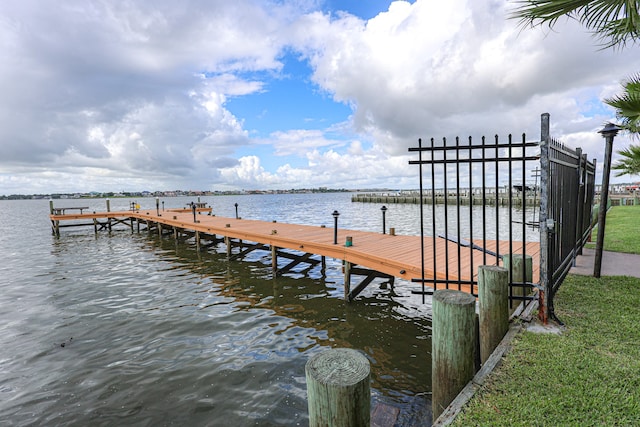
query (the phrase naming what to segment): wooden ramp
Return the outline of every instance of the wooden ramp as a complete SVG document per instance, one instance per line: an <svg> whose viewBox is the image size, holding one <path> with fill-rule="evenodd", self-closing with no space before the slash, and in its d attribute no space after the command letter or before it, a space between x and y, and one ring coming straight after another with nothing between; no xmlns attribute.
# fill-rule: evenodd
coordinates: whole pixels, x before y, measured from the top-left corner
<svg viewBox="0 0 640 427"><path fill-rule="evenodd" d="M103 229L106 221L120 222L134 227L134 221L157 227L161 234L163 229L173 229L175 233L182 232L192 233L199 243L201 235L219 237L227 244L228 255L233 241L256 242L255 249L271 250L274 257L274 273L278 250L285 249L311 254L343 260L345 264L345 298L352 299L375 277L400 278L411 281L422 277L420 236L393 235L354 230L338 229L337 238L338 244L334 244L334 229L330 228L202 215L210 209L201 209L197 216L187 209L164 211L159 216L155 210L65 214L50 214L54 234L59 232L60 222L72 221L69 225L93 225L98 231L97 224ZM449 287L476 294L478 287L468 285L477 275L478 265L502 265L496 254L508 254L511 247L514 254L522 253L522 242L494 241L483 242L474 239L474 245L462 246L455 242L439 237L425 237L424 267L425 286L433 287L433 280L449 280ZM528 242L525 247L527 255L532 256L534 273L533 282L537 284L539 275L539 242ZM365 275L362 269L354 266L363 267L379 274L367 277L368 282L356 292L350 290L350 275ZM344 246L348 236L352 240L352 247ZM438 288L446 286L439 284Z"/></svg>

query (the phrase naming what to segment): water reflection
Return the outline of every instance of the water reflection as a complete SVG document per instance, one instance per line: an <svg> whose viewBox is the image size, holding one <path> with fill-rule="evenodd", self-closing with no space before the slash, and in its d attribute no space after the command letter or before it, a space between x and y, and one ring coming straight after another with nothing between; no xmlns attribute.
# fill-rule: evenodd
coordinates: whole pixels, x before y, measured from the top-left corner
<svg viewBox="0 0 640 427"><path fill-rule="evenodd" d="M279 323L273 333L277 335L288 335L292 346L297 346L297 351L310 355L324 347L345 347L363 350L372 362L372 387L387 396L397 395L399 389L409 394L427 391L430 387L430 321L428 317L405 316L406 307L403 303L403 296L408 290L401 284L395 289L382 289L372 286L371 290L352 304L342 302L342 277L336 263L328 265L326 281L318 278L280 276L272 278L270 261L234 261L227 263L224 254L198 253L193 249L182 249L175 254L181 262L190 263L189 269L202 273L220 263L226 264L228 273L222 285L196 291L200 293L212 293L231 298L239 310L252 311L259 309L271 311L269 316L280 316L293 320L284 327ZM313 345L305 340L303 345L299 345L301 335L313 338ZM320 276L321 267L317 266L311 276ZM158 243L164 248L172 244L166 240ZM205 303L199 309L206 310L211 306Z"/></svg>

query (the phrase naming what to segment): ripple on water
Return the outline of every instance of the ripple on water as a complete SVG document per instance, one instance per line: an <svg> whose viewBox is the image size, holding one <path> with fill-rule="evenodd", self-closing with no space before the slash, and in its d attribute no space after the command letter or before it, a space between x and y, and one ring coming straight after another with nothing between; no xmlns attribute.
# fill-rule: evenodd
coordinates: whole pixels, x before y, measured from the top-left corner
<svg viewBox="0 0 640 427"><path fill-rule="evenodd" d="M46 223L32 226L45 228L28 243L12 230L0 235L10 250L0 252L7 262L0 265L0 278L3 282L0 304L0 417L18 425L279 425L306 424L307 412L304 366L310 356L333 346L356 348L366 353L372 364L373 399L408 406L414 394L427 390L430 383L428 371L429 325L424 306L411 296L410 289L401 283L392 291L370 287L355 305L343 304L341 264L328 260L328 269L271 279L269 259L258 255L242 263L228 263L223 255L199 254L183 244L177 252L175 242L144 233L116 232L112 233L70 232L57 239L50 236Z"/></svg>

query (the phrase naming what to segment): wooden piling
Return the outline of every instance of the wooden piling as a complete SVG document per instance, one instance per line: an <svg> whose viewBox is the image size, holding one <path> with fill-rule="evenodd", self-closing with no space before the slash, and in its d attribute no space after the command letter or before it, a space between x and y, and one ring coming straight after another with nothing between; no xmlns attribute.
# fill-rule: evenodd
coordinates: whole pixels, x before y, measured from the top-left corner
<svg viewBox="0 0 640 427"><path fill-rule="evenodd" d="M504 255L503 262L505 269L513 275L508 278L509 283L522 283L524 278L526 283L531 283L533 279L533 261L531 255L526 255L526 260L523 261L523 254L514 254L512 255ZM512 286L512 296L521 298L530 294L532 290L531 286ZM512 311L516 309L518 304L516 304L512 309Z"/></svg>
<svg viewBox="0 0 640 427"><path fill-rule="evenodd" d="M488 266L484 265L479 267L478 274L479 322L480 354L480 360L483 365L500 342L508 330L509 326L508 281L508 270L502 267L496 266Z"/></svg>
<svg viewBox="0 0 640 427"><path fill-rule="evenodd" d="M231 242L231 238L227 236L224 236L224 242L226 246L226 251L227 259L230 259L231 257L231 249L232 251Z"/></svg>
<svg viewBox="0 0 640 427"><path fill-rule="evenodd" d="M343 263L344 277L344 297L345 301L349 301L350 286L351 278L351 270L352 264L348 261L344 261Z"/></svg>
<svg viewBox="0 0 640 427"><path fill-rule="evenodd" d="M272 245L271 248L272 267L272 271L274 275L275 276L277 272L277 265L278 267L277 260L277 252L278 248L277 247Z"/></svg>
<svg viewBox="0 0 640 427"><path fill-rule="evenodd" d="M472 378L475 372L476 317L475 312L475 297L470 294L455 290L446 289L433 292L432 346L432 404L433 420L435 421L438 417Z"/></svg>
<svg viewBox="0 0 640 427"><path fill-rule="evenodd" d="M370 425L370 364L367 358L353 349L338 348L319 353L309 359L305 367L306 376L310 427L331 426L360 427Z"/></svg>

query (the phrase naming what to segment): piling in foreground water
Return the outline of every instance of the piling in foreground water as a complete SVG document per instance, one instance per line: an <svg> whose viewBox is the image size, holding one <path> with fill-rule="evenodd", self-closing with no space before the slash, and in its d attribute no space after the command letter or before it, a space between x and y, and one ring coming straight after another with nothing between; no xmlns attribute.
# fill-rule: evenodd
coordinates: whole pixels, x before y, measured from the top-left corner
<svg viewBox="0 0 640 427"><path fill-rule="evenodd" d="M329 350L311 357L305 367L308 397L309 419L309 427L330 426L357 427L370 425L370 365L366 357L354 350L341 348Z"/></svg>

